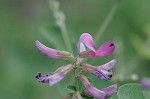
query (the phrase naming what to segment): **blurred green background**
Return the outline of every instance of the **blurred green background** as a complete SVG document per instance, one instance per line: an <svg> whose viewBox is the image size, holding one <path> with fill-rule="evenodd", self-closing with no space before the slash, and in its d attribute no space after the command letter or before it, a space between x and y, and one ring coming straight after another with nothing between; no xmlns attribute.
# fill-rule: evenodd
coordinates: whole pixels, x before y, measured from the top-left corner
<svg viewBox="0 0 150 99"><path fill-rule="evenodd" d="M61 99L69 90L66 88L67 84L73 83L73 79L70 81L71 73L62 81L58 84L51 87L47 84L41 84L36 81L35 76L38 72L45 73L53 72L59 67L67 64L67 60L56 60L50 59L45 56L41 54L35 46L34 42L38 39L44 44L50 47L62 50L67 50L62 36L61 31L57 25L53 16L53 12L49 4L49 0L0 0L0 79L0 99ZM90 33L94 37L98 33L102 32L101 37L97 40L96 47L97 47L106 41L115 41L116 47L114 54L109 56L97 59L88 59L88 63L95 65L99 65L109 61L114 58L118 60L117 64L113 71L114 72L114 76L112 81L106 83L98 79L91 76L96 87L101 88L105 87L113 83L117 83L120 84L130 82L137 82L143 77L150 77L150 66L149 68L150 60L150 0L58 0L60 3L60 8L66 16L66 25L72 49L75 56L77 52L76 45L81 34L85 32Z"/></svg>

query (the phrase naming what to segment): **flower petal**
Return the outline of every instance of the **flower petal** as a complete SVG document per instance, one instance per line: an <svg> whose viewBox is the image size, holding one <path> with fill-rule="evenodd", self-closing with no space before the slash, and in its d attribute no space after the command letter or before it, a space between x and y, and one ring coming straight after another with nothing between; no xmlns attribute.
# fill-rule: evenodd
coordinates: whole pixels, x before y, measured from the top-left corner
<svg viewBox="0 0 150 99"><path fill-rule="evenodd" d="M39 82L45 83L49 83L50 87L51 86L62 80L64 77L64 76L60 74L62 73L56 73L52 75L47 74L49 75L44 75L39 73L36 77L37 78Z"/></svg>
<svg viewBox="0 0 150 99"><path fill-rule="evenodd" d="M83 33L80 37L80 41L86 45L89 49L95 52L96 52L94 43L93 39L91 35L87 33Z"/></svg>
<svg viewBox="0 0 150 99"><path fill-rule="evenodd" d="M49 83L49 79L47 78L52 74L44 75L40 73L39 72L37 76L36 74L36 79L40 82L45 83Z"/></svg>
<svg viewBox="0 0 150 99"><path fill-rule="evenodd" d="M144 78L141 80L141 84L144 89L149 90L150 90L150 78Z"/></svg>
<svg viewBox="0 0 150 99"><path fill-rule="evenodd" d="M111 72L104 70L100 70L94 69L92 73L92 74L101 79L105 81L107 81L111 79L112 77L112 72Z"/></svg>
<svg viewBox="0 0 150 99"><path fill-rule="evenodd" d="M49 48L41 43L37 40L35 42L37 48L44 54L50 58L55 59L56 59L67 57L72 55L69 53L70 52L56 50L55 49Z"/></svg>
<svg viewBox="0 0 150 99"><path fill-rule="evenodd" d="M97 99L104 99L106 95L104 91L99 90L96 88L91 84L90 83L87 78L86 76L82 75L80 75L80 78L85 87L85 90L87 91L85 91L88 95L96 98Z"/></svg>
<svg viewBox="0 0 150 99"><path fill-rule="evenodd" d="M117 85L115 84L113 85L112 85L108 87L102 89L102 92L103 90L106 94L105 98L109 98L114 94L117 92Z"/></svg>
<svg viewBox="0 0 150 99"><path fill-rule="evenodd" d="M86 51L86 49L84 45L80 40L77 44L78 53L80 53L84 51Z"/></svg>
<svg viewBox="0 0 150 99"><path fill-rule="evenodd" d="M96 56L94 57L101 57L106 56L112 54L115 48L115 46L113 42L106 42L104 43L98 48L96 52Z"/></svg>
<svg viewBox="0 0 150 99"><path fill-rule="evenodd" d="M108 71L112 69L115 65L117 61L117 60L114 59L110 61L109 62L97 67L98 71L100 68L100 70L104 70Z"/></svg>
<svg viewBox="0 0 150 99"><path fill-rule="evenodd" d="M50 86L53 86L54 85L63 79L65 76L71 69L73 65L71 64L70 64L66 66L63 66L57 70L55 70L57 71L53 74L44 75L39 73L36 77L39 82L45 83L49 83Z"/></svg>

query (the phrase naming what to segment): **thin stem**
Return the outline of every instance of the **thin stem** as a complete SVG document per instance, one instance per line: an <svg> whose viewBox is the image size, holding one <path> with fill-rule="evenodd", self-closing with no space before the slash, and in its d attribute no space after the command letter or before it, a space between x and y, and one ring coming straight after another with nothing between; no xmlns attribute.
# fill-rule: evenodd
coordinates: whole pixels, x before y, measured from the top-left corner
<svg viewBox="0 0 150 99"><path fill-rule="evenodd" d="M103 23L102 26L101 25L96 33L95 38L95 39L96 44L99 40L99 39L102 35L108 26L109 24L116 12L118 7L118 2L120 2L116 0L116 1L113 5L111 9Z"/></svg>
<svg viewBox="0 0 150 99"><path fill-rule="evenodd" d="M73 52L72 47L70 42L70 38L69 40L67 29L65 23L63 24L65 25L60 26L60 31L61 29L63 39L65 43L67 50L69 50L72 54Z"/></svg>
<svg viewBox="0 0 150 99"><path fill-rule="evenodd" d="M73 70L75 79L75 83L77 91L79 90L78 81L77 71L77 67L76 66Z"/></svg>
<svg viewBox="0 0 150 99"><path fill-rule="evenodd" d="M78 92L79 90L78 77L79 73L77 73L77 69L78 69L77 65L78 57L80 56L77 56L75 60L74 65L73 71L75 79L75 85Z"/></svg>

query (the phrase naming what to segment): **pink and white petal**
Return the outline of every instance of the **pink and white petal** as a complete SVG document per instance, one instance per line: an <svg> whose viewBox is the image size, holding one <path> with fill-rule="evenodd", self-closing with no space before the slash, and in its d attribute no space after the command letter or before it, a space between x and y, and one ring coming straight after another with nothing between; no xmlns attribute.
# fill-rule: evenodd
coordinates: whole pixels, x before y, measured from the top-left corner
<svg viewBox="0 0 150 99"><path fill-rule="evenodd" d="M85 45L84 45L80 40L77 44L78 53L80 53L84 51L86 51Z"/></svg>
<svg viewBox="0 0 150 99"><path fill-rule="evenodd" d="M101 90L104 91L106 94L105 98L109 98L110 97L117 92L117 85L116 84L112 85Z"/></svg>
<svg viewBox="0 0 150 99"><path fill-rule="evenodd" d="M97 67L98 70L104 70L108 71L112 69L115 65L117 61L117 60L114 59L102 65Z"/></svg>
<svg viewBox="0 0 150 99"><path fill-rule="evenodd" d="M95 52L96 52L94 43L93 39L91 35L87 33L83 33L80 37L80 41L86 45L89 49Z"/></svg>
<svg viewBox="0 0 150 99"><path fill-rule="evenodd" d="M55 59L63 58L65 56L62 56L57 54L58 51L54 49L50 48L49 48L41 43L37 40L35 42L36 46L42 53L50 58Z"/></svg>
<svg viewBox="0 0 150 99"><path fill-rule="evenodd" d="M98 48L96 52L96 56L94 57L101 57L109 55L113 53L114 52L115 46L113 42L106 42L104 43Z"/></svg>

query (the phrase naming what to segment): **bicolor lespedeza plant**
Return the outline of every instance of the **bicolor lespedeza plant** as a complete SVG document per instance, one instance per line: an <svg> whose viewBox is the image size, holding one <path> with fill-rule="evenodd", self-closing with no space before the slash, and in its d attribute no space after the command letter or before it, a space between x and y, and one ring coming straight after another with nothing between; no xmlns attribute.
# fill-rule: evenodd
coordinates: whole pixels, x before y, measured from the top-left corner
<svg viewBox="0 0 150 99"><path fill-rule="evenodd" d="M70 52L57 50L55 49L49 48L44 45L37 40L36 42L35 40L36 47L44 54L50 58L55 59L65 58L69 59L73 59L73 62L70 63L57 69L54 73L45 75L40 73L36 76L36 78L39 82L43 83L47 83L51 86L55 85L56 84L62 80L66 76L68 72L73 71L75 76L76 84L74 87L75 91L72 95L74 94L75 99L82 99L83 96L86 96L91 99L95 98L96 99L106 99L110 97L117 92L117 85L115 84L110 86L103 89L98 89L92 85L92 84L84 74L92 74L102 80L106 81L111 80L112 76L112 69L115 65L116 64L116 60L114 59L105 64L104 64L100 66L93 66L90 64L83 62L84 59L88 57L91 58L100 58L111 54L114 52L115 46L113 42L107 42L103 43L97 50L95 47L93 39L91 35L87 33L83 33L80 37L79 41L77 44L78 54L76 57L71 54ZM84 86L84 90L79 90L78 80L80 80ZM65 99L70 99L73 97L66 96ZM90 49L86 51L86 47ZM79 69L79 72L76 70Z"/></svg>

